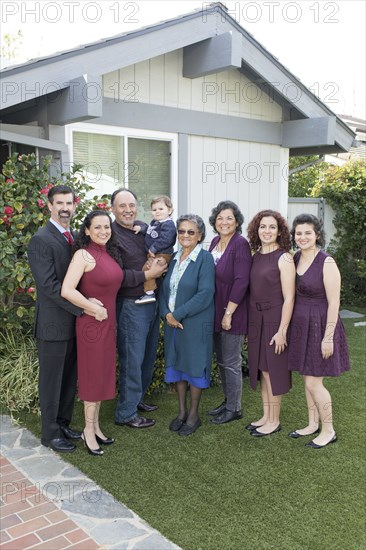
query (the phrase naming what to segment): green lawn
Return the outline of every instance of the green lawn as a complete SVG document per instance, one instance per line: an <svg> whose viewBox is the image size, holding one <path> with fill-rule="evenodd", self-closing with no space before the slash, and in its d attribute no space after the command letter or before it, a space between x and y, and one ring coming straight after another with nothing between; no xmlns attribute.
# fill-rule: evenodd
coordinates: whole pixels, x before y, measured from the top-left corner
<svg viewBox="0 0 366 550"><path fill-rule="evenodd" d="M115 426L113 422L114 402L102 403L102 425L107 435L116 437L116 443L105 450L104 457L90 457L80 443L76 453L63 456L170 539L186 550L329 549L366 549L365 528L365 327L353 327L353 320L345 320L351 353L352 370L337 379L329 379L326 384L332 394L335 425L339 441L325 449L313 450L303 446L310 438L293 440L286 434L306 423L306 408L302 379L295 373L293 390L283 400L282 432L259 440L250 436L243 426L260 415L260 394L251 390L245 378L243 396L244 420L214 427L209 421L205 412L222 401L222 395L219 389L210 389L204 393L201 406L202 427L192 437L182 438L168 430L169 421L176 415L176 397L171 394L154 396L153 400L161 408L154 414L158 422L154 428L140 431ZM39 419L28 415L24 422L37 436L40 432ZM78 402L73 427L82 427L82 407Z"/></svg>

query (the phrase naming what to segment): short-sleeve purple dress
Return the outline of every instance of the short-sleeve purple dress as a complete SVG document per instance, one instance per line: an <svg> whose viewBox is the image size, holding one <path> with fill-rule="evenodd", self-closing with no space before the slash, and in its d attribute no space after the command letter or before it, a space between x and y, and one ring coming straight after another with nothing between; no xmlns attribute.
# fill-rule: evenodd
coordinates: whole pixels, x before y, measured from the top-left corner
<svg viewBox="0 0 366 550"><path fill-rule="evenodd" d="M303 275L296 277L296 291L295 304L289 332L289 369L296 371L303 375L314 376L339 376L343 371L348 371L350 367L348 347L343 324L339 316L334 335L334 353L329 359L323 359L321 353L321 342L325 333L328 304L323 279L323 270L324 262L328 255L320 250L311 265ZM301 252L299 251L294 255L295 266L297 267Z"/></svg>

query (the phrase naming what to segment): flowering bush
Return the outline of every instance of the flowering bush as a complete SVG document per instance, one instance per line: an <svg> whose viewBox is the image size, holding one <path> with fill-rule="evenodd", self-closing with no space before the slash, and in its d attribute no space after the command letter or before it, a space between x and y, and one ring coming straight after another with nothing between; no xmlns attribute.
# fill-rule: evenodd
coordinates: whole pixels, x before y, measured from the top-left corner
<svg viewBox="0 0 366 550"><path fill-rule="evenodd" d="M42 166L38 165L35 154L23 155L14 154L6 162L0 175L1 196L0 204L0 309L4 328L28 328L32 323L36 293L35 286L27 259L26 254L27 247L30 239L40 226L44 225L49 218L49 213L47 203L47 195L50 188L54 185L64 183L75 189L78 205L72 226L77 227L85 216L102 199L95 197L91 200L86 200L86 193L92 189L85 182L81 174L81 166L75 166L69 174L61 174L59 179L54 178L50 179L49 172L52 157L45 157L42 161Z"/></svg>

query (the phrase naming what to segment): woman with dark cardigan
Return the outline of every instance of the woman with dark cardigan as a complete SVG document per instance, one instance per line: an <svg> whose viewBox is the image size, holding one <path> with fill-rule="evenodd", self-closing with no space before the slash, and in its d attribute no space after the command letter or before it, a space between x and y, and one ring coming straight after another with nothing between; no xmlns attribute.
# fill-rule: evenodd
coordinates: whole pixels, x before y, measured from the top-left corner
<svg viewBox="0 0 366 550"><path fill-rule="evenodd" d="M202 218L192 213L178 217L177 228L179 248L170 263L168 271L160 288L159 299L160 313L164 320L164 349L166 373L165 382L176 384L179 406L178 416L170 423L169 429L184 437L192 434L202 425L198 413L202 390L209 387L212 361L212 338L214 314L214 263L211 254L202 248L201 244L205 237L205 226ZM187 395L189 383L191 401L189 411L187 407Z"/></svg>
<svg viewBox="0 0 366 550"><path fill-rule="evenodd" d="M248 336L248 358L251 387L255 389L259 378L260 382L263 408L262 418L246 426L252 436L261 437L281 431L280 412L282 396L291 389L291 375L288 368L287 333L294 305L295 285L295 270L292 256L288 253L290 249L290 235L286 220L277 212L270 210L264 210L255 215L248 227L248 236L251 248L255 251L250 278L249 323Z"/></svg>
<svg viewBox="0 0 366 550"><path fill-rule="evenodd" d="M222 424L242 418L241 404L242 394L242 358L241 353L244 337L247 333L248 301L248 289L252 258L248 242L241 234L244 218L238 206L231 201L221 201L212 211L209 221L214 230L218 235L212 240L209 250L214 258L215 266L215 311L214 342L217 364L219 365L221 381L225 399L219 406L211 410L208 414L214 417L211 423Z"/></svg>

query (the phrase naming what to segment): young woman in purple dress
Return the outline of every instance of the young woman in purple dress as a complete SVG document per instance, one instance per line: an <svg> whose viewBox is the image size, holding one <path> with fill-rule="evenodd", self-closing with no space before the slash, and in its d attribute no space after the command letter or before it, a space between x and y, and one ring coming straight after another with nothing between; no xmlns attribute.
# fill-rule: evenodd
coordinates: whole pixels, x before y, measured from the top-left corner
<svg viewBox="0 0 366 550"><path fill-rule="evenodd" d="M293 310L295 290L295 270L292 257L289 253L290 247L290 235L286 220L277 211L264 210L255 215L248 227L248 236L251 249L255 252L250 277L248 344L248 358L251 387L256 390L258 378L260 381L263 410L262 417L246 426L252 436L262 437L281 431L280 412L282 396L291 389L291 374L288 369L287 332Z"/></svg>
<svg viewBox="0 0 366 550"><path fill-rule="evenodd" d="M322 383L325 376L337 376L350 369L348 348L344 328L339 313L341 277L334 259L320 249L325 244L324 233L321 222L312 214L301 214L294 219L291 232L293 243L298 249L294 258L296 269L296 298L291 324L289 344L289 368L302 374L304 378L306 399L308 407L308 425L304 428L293 431L289 435L294 438L315 434L319 432L319 420L321 424L321 432L311 441L305 446L318 449L336 441L337 437L333 425L331 395Z"/></svg>

